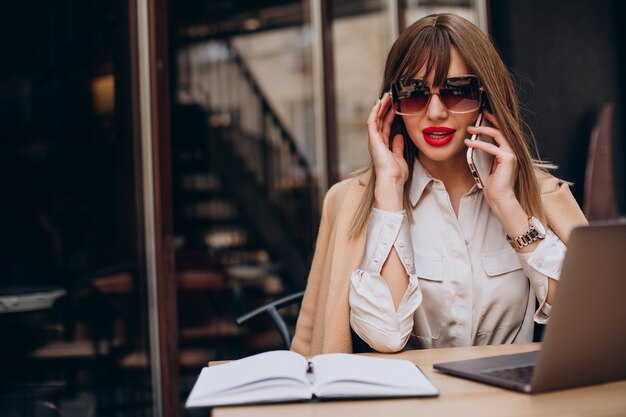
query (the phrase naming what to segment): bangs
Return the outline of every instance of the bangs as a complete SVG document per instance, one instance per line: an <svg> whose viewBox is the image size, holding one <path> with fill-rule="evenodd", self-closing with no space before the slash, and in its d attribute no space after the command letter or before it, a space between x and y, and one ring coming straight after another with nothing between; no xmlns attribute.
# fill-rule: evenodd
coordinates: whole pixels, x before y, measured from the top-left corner
<svg viewBox="0 0 626 417"><path fill-rule="evenodd" d="M399 79L404 79L413 77L420 70L424 69L423 73L425 78L432 74L434 87L438 87L442 86L447 77L451 61L450 57L452 48L454 45L447 31L443 27L439 26L436 24L424 27L417 35L405 52L405 58L401 64L399 70Z"/></svg>

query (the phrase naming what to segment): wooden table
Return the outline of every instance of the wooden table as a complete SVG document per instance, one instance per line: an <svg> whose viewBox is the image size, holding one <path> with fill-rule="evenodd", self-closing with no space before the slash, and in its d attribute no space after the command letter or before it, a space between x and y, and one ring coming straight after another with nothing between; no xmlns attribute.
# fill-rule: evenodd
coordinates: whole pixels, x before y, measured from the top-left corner
<svg viewBox="0 0 626 417"><path fill-rule="evenodd" d="M311 403L296 403L214 408L212 416L217 417L227 417L270 416L274 417L291 416L307 417L324 416L350 417L379 416L403 417L460 416L466 417L477 416L485 417L492 416L572 417L593 416L626 416L626 380L604 384L534 395L523 394L454 377L435 371L432 367L433 363L476 358L487 356L531 351L539 348L540 344L526 344L437 349L409 351L391 355L381 354L370 354L376 356L407 359L418 365L422 370L440 390L440 397L433 398L351 401L335 401Z"/></svg>

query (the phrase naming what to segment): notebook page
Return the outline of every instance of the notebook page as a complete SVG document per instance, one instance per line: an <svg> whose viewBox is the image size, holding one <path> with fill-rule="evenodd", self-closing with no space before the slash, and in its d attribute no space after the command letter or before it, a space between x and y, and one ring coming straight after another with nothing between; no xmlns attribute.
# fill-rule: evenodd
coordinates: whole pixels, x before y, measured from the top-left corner
<svg viewBox="0 0 626 417"><path fill-rule="evenodd" d="M309 383L306 377L306 372L308 364L305 358L295 352L285 351L270 351L224 364L204 368L201 373L187 401L188 406L201 403L205 405L209 399L217 396L226 395L232 390L234 401L238 395L241 401L234 402L243 402L246 398L245 392L252 392L258 387L267 387L273 384L279 388L267 392L273 397L268 399L281 399L282 391L279 387L293 386L303 392L303 396L310 395ZM290 392L288 396L294 396Z"/></svg>
<svg viewBox="0 0 626 417"><path fill-rule="evenodd" d="M314 394L320 397L344 396L349 397L404 396L437 395L438 391L435 387L414 364L406 360L369 357L349 354L327 354L314 357L312 361L315 375Z"/></svg>
<svg viewBox="0 0 626 417"><path fill-rule="evenodd" d="M225 405L255 403L263 403L305 400L312 398L312 394L310 390L298 385L294 387L293 380L268 380L255 383L253 390L248 386L220 392L211 396L190 398L186 403L186 407L216 406Z"/></svg>

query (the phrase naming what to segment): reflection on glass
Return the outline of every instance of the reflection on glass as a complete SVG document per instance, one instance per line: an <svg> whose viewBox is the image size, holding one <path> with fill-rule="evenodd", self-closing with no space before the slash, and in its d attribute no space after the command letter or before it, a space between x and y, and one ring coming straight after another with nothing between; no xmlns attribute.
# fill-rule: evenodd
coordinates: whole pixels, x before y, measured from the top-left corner
<svg viewBox="0 0 626 417"><path fill-rule="evenodd" d="M139 156L134 145L130 56L128 5L124 1L45 4L28 0L18 3L4 24L11 36L0 76L0 172L2 201L0 219L0 416L57 416L152 415L153 408L148 349L143 252L141 208L137 206L141 178L136 175Z"/></svg>
<svg viewBox="0 0 626 417"><path fill-rule="evenodd" d="M365 125L369 112L379 95L380 85L385 58L391 43L389 11L385 0L368 1L333 2L333 40L335 71L336 107L339 154L339 170L343 178L355 170L366 166L369 160L367 145L367 133Z"/></svg>
<svg viewBox="0 0 626 417"><path fill-rule="evenodd" d="M180 365L183 396L189 392L201 368L210 360L235 358L282 347L280 336L268 320L258 320L243 328L234 324L237 317L263 304L304 287L318 224L317 162L315 156L310 28L304 17L308 15L308 2L282 2L259 5L228 2L228 8L208 3L202 8L192 1L182 1L172 7L170 21L173 38L170 45L172 68L172 148L174 227L176 233ZM297 309L286 312L290 325L294 325Z"/></svg>
<svg viewBox="0 0 626 417"><path fill-rule="evenodd" d="M453 13L463 17L468 20L482 27L479 23L479 18L478 3L485 0L438 0L425 2L416 0L406 0L405 5L405 21L407 26L419 19L425 16L436 13Z"/></svg>

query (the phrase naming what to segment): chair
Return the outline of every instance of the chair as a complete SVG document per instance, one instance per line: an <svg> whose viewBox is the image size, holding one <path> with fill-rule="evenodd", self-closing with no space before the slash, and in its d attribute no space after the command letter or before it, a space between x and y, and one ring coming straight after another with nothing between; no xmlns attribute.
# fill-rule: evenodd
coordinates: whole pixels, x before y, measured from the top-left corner
<svg viewBox="0 0 626 417"><path fill-rule="evenodd" d="M588 220L598 220L615 219L619 217L614 177L612 141L612 124L614 109L613 103L606 103L600 111L591 134L585 176L583 207L583 211Z"/></svg>
<svg viewBox="0 0 626 417"><path fill-rule="evenodd" d="M304 291L300 291L286 296L265 305L239 317L235 320L240 327L247 322L265 313L269 314L274 324L279 332L285 348L289 350L291 343L291 337L286 323L282 316L278 313L278 309L300 302L304 295Z"/></svg>

